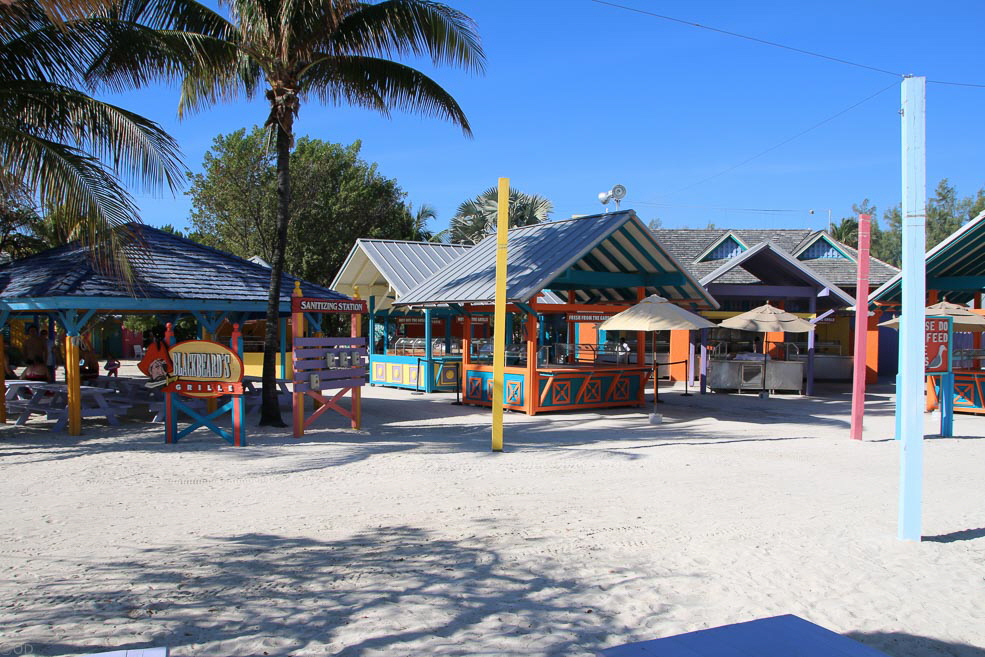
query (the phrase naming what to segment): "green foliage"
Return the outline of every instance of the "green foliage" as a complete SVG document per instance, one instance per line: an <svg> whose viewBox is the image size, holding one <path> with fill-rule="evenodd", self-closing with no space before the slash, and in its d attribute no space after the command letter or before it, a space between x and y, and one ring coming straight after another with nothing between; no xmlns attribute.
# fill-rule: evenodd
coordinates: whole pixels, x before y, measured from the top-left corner
<svg viewBox="0 0 985 657"><path fill-rule="evenodd" d="M46 243L35 234L42 221L42 217L28 190L21 185L11 183L5 184L0 177L0 253L7 255L14 259L25 257L45 248Z"/></svg>
<svg viewBox="0 0 985 657"><path fill-rule="evenodd" d="M415 214L404 202L405 195L395 181L379 174L377 166L360 158L360 141L346 146L301 137L291 157L294 197L284 268L296 276L324 285L331 282L357 238L373 238L419 240L429 207L425 203ZM192 199L192 235L199 241L246 258L257 255L270 263L274 255L273 237L276 220L276 165L266 145L265 130L256 127L249 133L243 130L217 137L205 158L204 173L193 176L189 194Z"/></svg>
<svg viewBox="0 0 985 657"><path fill-rule="evenodd" d="M43 208L58 208L73 238L100 248L93 249L94 258L104 269L129 277L129 268L121 248L131 236L126 224L137 219L137 210L124 185L137 182L147 189L175 188L181 176L177 145L155 122L91 97L80 90L92 87L86 75L93 56L114 41L119 14L93 19L83 17L101 3L52 3L22 0L15 2L0 2L0 171L9 184L22 184Z"/></svg>
<svg viewBox="0 0 985 657"><path fill-rule="evenodd" d="M166 322L156 315L152 314L136 314L123 316L123 326L128 330L143 334L149 331L160 336L164 335L166 327ZM198 324L194 317L185 315L179 318L172 328L177 342L199 338Z"/></svg>
<svg viewBox="0 0 985 657"><path fill-rule="evenodd" d="M275 155L268 146L269 131L255 127L251 132L241 129L227 135L220 135L214 138L212 148L205 154L202 173L189 176L191 184L187 193L192 199L191 232L197 241L247 258L257 254L269 263L273 259L277 204Z"/></svg>
<svg viewBox="0 0 985 657"><path fill-rule="evenodd" d="M927 200L926 217L926 250L929 250L958 230L962 225L985 210L985 188L979 189L974 197L959 198L954 188L945 177L939 182L933 195ZM902 258L902 220L900 204L886 210L882 217L885 227L875 220L876 210L866 198L862 203L853 206L853 214L866 213L873 215L871 255L899 268Z"/></svg>
<svg viewBox="0 0 985 657"><path fill-rule="evenodd" d="M838 224L832 223L829 225L828 232L832 237L842 243L857 249L858 241L858 223L857 219L851 218L843 218Z"/></svg>
<svg viewBox="0 0 985 657"><path fill-rule="evenodd" d="M498 215L498 188L492 187L476 197L462 203L450 223L450 242L457 244L475 244L496 231ZM536 195L528 195L510 187L507 215L510 228L535 224L546 221L553 210L553 205L547 198Z"/></svg>

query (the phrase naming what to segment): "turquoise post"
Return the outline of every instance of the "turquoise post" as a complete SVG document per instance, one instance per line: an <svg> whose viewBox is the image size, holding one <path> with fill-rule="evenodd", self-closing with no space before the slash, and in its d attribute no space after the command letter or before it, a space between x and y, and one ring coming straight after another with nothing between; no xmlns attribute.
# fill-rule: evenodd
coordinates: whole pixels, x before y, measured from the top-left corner
<svg viewBox="0 0 985 657"><path fill-rule="evenodd" d="M434 392L434 364L432 342L433 331L432 330L432 310L428 308L424 310L425 359L424 372L418 371L418 377L424 376L424 389L426 393L430 393Z"/></svg>
<svg viewBox="0 0 985 657"><path fill-rule="evenodd" d="M940 435L943 437L953 437L954 403L954 382L955 376L953 372L948 372L941 375L940 380L939 404L941 416Z"/></svg>

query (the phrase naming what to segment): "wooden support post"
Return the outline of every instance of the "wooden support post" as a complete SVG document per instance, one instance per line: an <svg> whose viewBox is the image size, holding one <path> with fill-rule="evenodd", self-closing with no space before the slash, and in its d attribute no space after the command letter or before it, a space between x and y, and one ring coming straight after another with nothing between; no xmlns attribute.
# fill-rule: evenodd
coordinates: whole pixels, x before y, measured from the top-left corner
<svg viewBox="0 0 985 657"><path fill-rule="evenodd" d="M898 523L898 535L901 540L920 541L922 529L923 449L924 421L919 403L924 376L925 290L926 283L925 240L926 214L926 146L925 131L926 77L904 77L902 85L902 161L903 167L902 234L902 312L900 324L900 384L897 389L897 411L900 415L899 420L901 443L900 497Z"/></svg>
<svg viewBox="0 0 985 657"><path fill-rule="evenodd" d="M178 413L175 407L174 393L170 392L164 393L165 399L165 417L166 443L172 444L178 441ZM167 322L164 338L165 344L170 348L175 342L173 331L173 325Z"/></svg>
<svg viewBox="0 0 985 657"><path fill-rule="evenodd" d="M539 388L537 363L538 347L537 339L538 335L538 315L529 313L526 317L527 361L527 373L524 385L524 410L529 415L535 415L538 409L538 393Z"/></svg>
<svg viewBox="0 0 985 657"><path fill-rule="evenodd" d="M418 388L420 388L421 378L423 375L424 391L429 394L434 392L434 363L433 344L432 309L426 308L424 311L424 336L425 342L424 365L423 372L418 370ZM354 333L353 337L357 337Z"/></svg>
<svg viewBox="0 0 985 657"><path fill-rule="evenodd" d="M299 438L303 435L304 425L304 400L305 396L303 392L298 392L294 386L292 394L293 428L293 434L294 438ZM299 312L292 312L292 319L291 323L294 340L293 344L297 345L297 338L303 337L303 313ZM295 286L291 296L295 297L301 297L300 281L295 281Z"/></svg>
<svg viewBox="0 0 985 657"><path fill-rule="evenodd" d="M370 357L370 362L375 352L375 338L376 330L375 307L375 295L371 293L368 300L368 327L367 350ZM372 288L369 289L372 293Z"/></svg>
<svg viewBox="0 0 985 657"><path fill-rule="evenodd" d="M232 412L232 431L233 445L238 447L246 445L245 434L245 407L242 394L237 394L232 396L233 405ZM243 354L243 342L239 324L234 322L231 336L230 343L230 347L242 360Z"/></svg>
<svg viewBox="0 0 985 657"><path fill-rule="evenodd" d="M637 366L645 365L646 355L646 332L640 330L637 334L637 353L636 362ZM642 302L646 297L646 287L637 287L637 303Z"/></svg>
<svg viewBox="0 0 985 657"><path fill-rule="evenodd" d="M65 342L65 356L66 380L68 392L68 434L74 436L81 435L81 399L79 363L80 359L80 351L78 343L79 335L66 335Z"/></svg>
<svg viewBox="0 0 985 657"><path fill-rule="evenodd" d="M816 295L809 298L809 311L812 316L810 321L814 324L814 330L809 331L807 337L807 343L806 388L805 392L807 396L814 396L815 370L815 360L816 348L815 344L817 329L817 324L816 320L817 316Z"/></svg>
<svg viewBox="0 0 985 657"><path fill-rule="evenodd" d="M495 267L495 280L493 333L493 372L491 410L491 451L502 452L504 443L504 404L506 329L506 310L508 251L508 231L509 179L501 177L498 181L497 198L497 237Z"/></svg>
<svg viewBox="0 0 985 657"><path fill-rule="evenodd" d="M873 384L878 382L879 370L879 328L878 324L882 319L882 313L880 309L875 309L872 315L868 317L867 335L866 342L866 384Z"/></svg>
<svg viewBox="0 0 985 657"><path fill-rule="evenodd" d="M871 215L861 213L858 217L858 254L855 317L855 336L853 358L853 387L850 432L851 439L861 441L863 437L863 422L865 395L865 388L867 380L866 369L866 362L869 357L867 343L869 321L868 312L869 278L869 256Z"/></svg>
<svg viewBox="0 0 985 657"><path fill-rule="evenodd" d="M972 336L972 345L973 349L978 350L982 348L982 333L974 333ZM982 302L983 292L976 292L973 296L973 309L982 309ZM973 361L973 368L977 370L982 368L982 360L976 357Z"/></svg>
<svg viewBox="0 0 985 657"><path fill-rule="evenodd" d="M352 412L351 425L351 429L361 429L361 386L355 386L351 392L351 414ZM361 314L351 314L351 338L361 337ZM356 289L353 299L359 299L358 289ZM428 314L428 320L430 319Z"/></svg>

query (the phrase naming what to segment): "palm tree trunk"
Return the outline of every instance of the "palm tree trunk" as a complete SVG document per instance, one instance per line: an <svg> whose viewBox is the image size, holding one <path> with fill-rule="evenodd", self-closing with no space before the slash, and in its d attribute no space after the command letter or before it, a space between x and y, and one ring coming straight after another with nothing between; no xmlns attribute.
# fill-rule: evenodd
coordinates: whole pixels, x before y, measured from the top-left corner
<svg viewBox="0 0 985 657"><path fill-rule="evenodd" d="M290 131L293 123L293 117L287 117L285 121L273 123L276 129L277 173L277 192L278 196L277 229L271 266L271 275L267 309L262 374L262 402L259 426L286 427L280 413L276 372L276 357L279 350L279 310L282 278L285 258L288 225L290 218L291 189L290 184L290 150L293 139Z"/></svg>

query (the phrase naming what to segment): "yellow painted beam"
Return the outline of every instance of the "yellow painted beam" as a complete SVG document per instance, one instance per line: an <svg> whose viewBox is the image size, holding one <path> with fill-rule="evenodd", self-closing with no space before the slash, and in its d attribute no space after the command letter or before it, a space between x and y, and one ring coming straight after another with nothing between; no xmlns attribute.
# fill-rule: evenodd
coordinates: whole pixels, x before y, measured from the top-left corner
<svg viewBox="0 0 985 657"><path fill-rule="evenodd" d="M80 351L78 341L81 337L65 335L65 359L66 379L68 394L68 434L74 436L81 435L81 402L80 379Z"/></svg>
<svg viewBox="0 0 985 657"><path fill-rule="evenodd" d="M508 222L509 178L499 178L498 187L497 243L496 258L496 274L494 314L494 332L492 404L492 451L499 452L503 450L503 435L505 359L506 301Z"/></svg>

